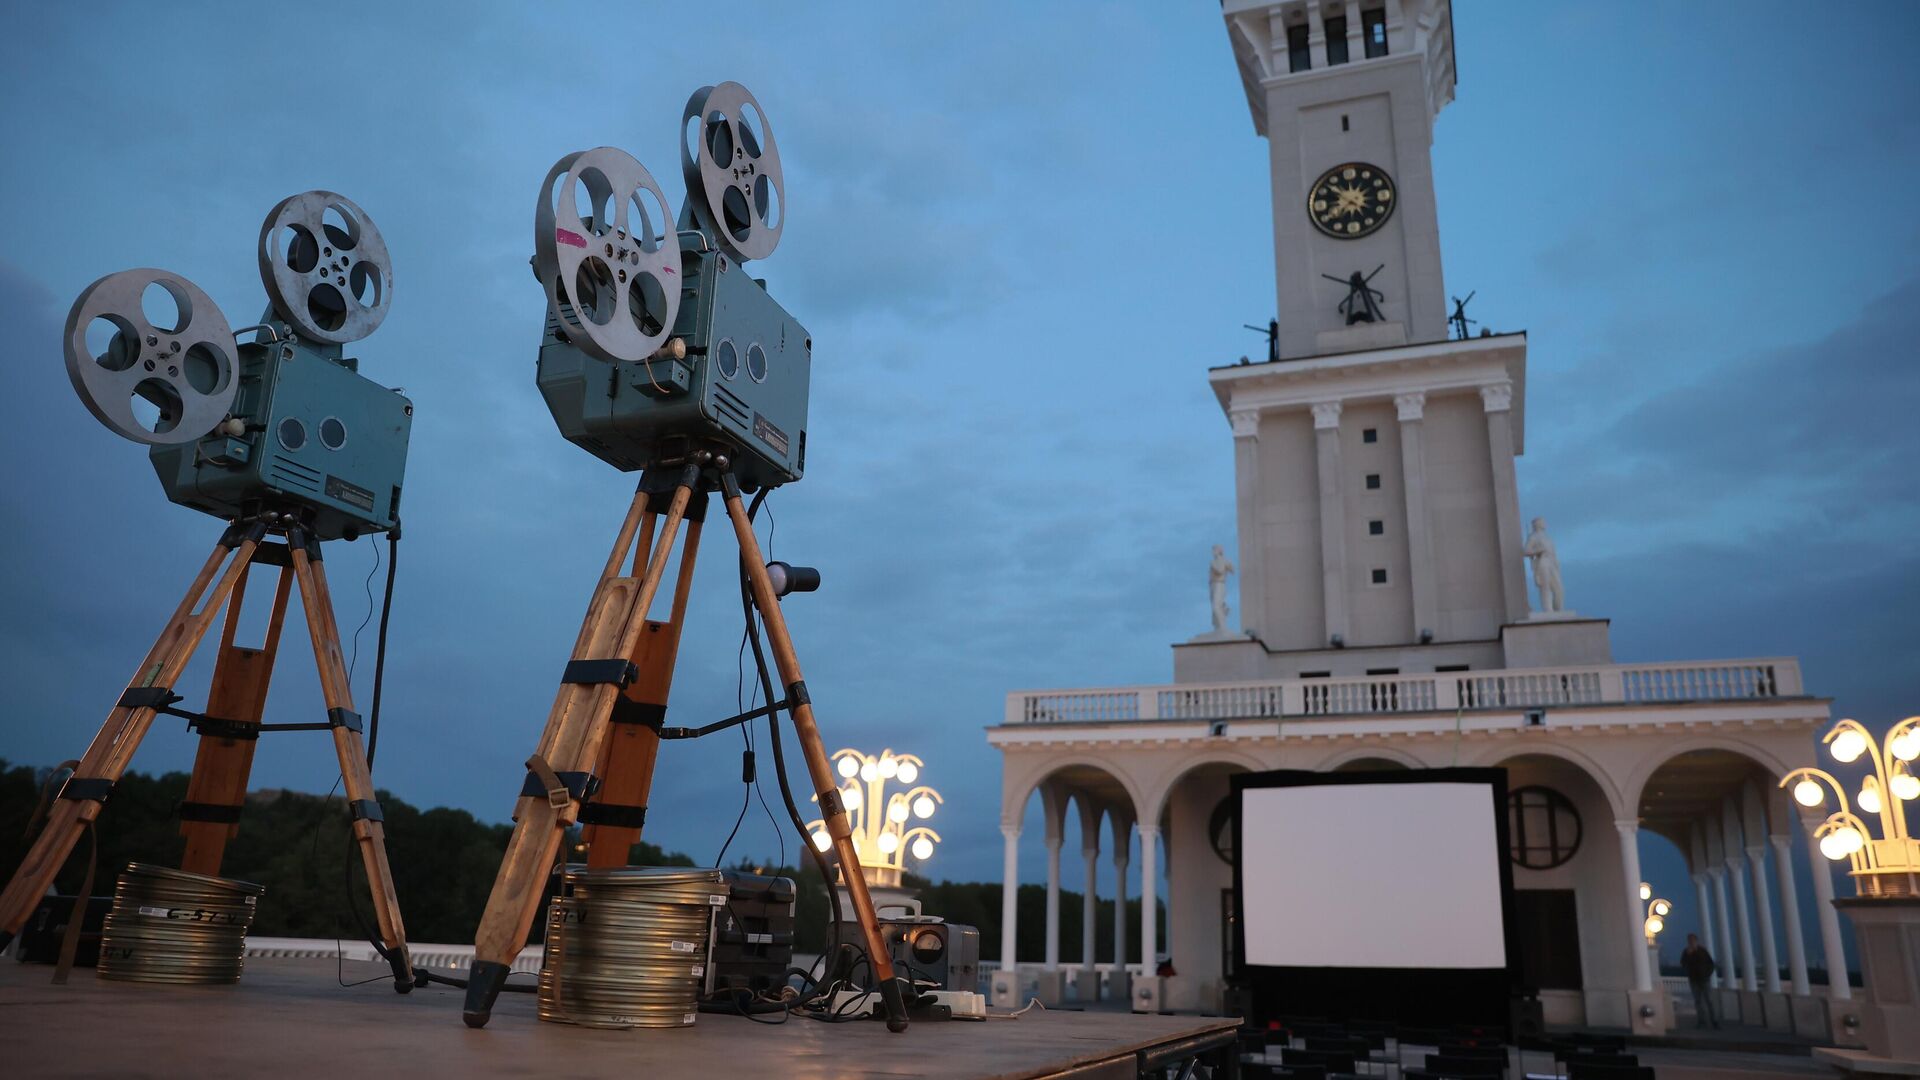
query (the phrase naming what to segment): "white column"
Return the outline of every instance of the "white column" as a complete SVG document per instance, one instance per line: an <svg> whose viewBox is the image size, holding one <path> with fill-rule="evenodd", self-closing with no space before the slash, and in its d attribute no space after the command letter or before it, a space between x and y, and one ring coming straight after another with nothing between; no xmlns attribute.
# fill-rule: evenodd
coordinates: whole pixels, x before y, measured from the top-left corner
<svg viewBox="0 0 1920 1080"><path fill-rule="evenodd" d="M1125 971L1127 963L1127 906L1128 884L1127 878L1129 863L1127 851L1127 834L1123 829L1116 827L1114 863L1115 879L1113 924L1114 962L1116 972Z"/></svg>
<svg viewBox="0 0 1920 1080"><path fill-rule="evenodd" d="M1615 823L1619 836L1624 880L1624 896L1627 903L1629 935L1636 991L1647 992L1653 990L1653 980L1643 931L1644 911L1639 893L1639 886L1642 880L1637 842L1638 823L1636 819L1618 819Z"/></svg>
<svg viewBox="0 0 1920 1080"><path fill-rule="evenodd" d="M1086 886L1083 898L1083 922L1081 967L1090 970L1095 964L1095 949L1097 914L1097 878L1099 849L1095 846L1085 846L1082 852L1084 861ZM1097 981L1091 992L1086 987L1082 988L1082 1000L1097 1000Z"/></svg>
<svg viewBox="0 0 1920 1080"><path fill-rule="evenodd" d="M1059 967L1060 903L1060 859L1062 840L1058 835L1048 835L1045 840L1047 851L1047 885L1045 919L1045 943L1044 966L1047 971L1054 971Z"/></svg>
<svg viewBox="0 0 1920 1080"><path fill-rule="evenodd" d="M1737 939L1739 950L1741 989L1748 991L1758 991L1759 984L1749 907L1742 881L1745 859L1739 855L1727 858L1729 885L1734 903Z"/></svg>
<svg viewBox="0 0 1920 1080"><path fill-rule="evenodd" d="M1708 871L1713 883L1716 900L1716 918L1719 941L1722 951L1715 953L1722 985L1731 989L1737 985L1738 977L1734 954L1735 947L1731 931L1730 906L1726 890L1725 867L1714 867Z"/></svg>
<svg viewBox="0 0 1920 1080"><path fill-rule="evenodd" d="M1700 934L1703 945L1709 953L1717 959L1720 954L1714 931L1713 907L1708 875L1704 872L1692 874L1692 879L1695 885L1698 910L1700 914Z"/></svg>
<svg viewBox="0 0 1920 1080"><path fill-rule="evenodd" d="M1517 622L1526 618L1529 611L1521 546L1521 527L1517 499L1517 485L1511 424L1512 383L1505 380L1480 387L1488 432L1501 578L1508 620Z"/></svg>
<svg viewBox="0 0 1920 1080"><path fill-rule="evenodd" d="M1412 640L1418 640L1424 631L1437 632L1437 590L1430 525L1426 500L1423 439L1424 392L1398 394L1394 399L1398 415L1407 537L1410 556L1410 581L1413 604Z"/></svg>
<svg viewBox="0 0 1920 1080"><path fill-rule="evenodd" d="M1833 904L1832 868L1830 862L1819 850L1811 829L1806 829L1817 917L1820 927L1825 963L1828 973L1829 997L1834 1000L1848 1000L1852 997L1842 937L1836 910ZM1803 820L1803 827L1811 824Z"/></svg>
<svg viewBox="0 0 1920 1080"><path fill-rule="evenodd" d="M1150 978L1156 971L1158 893L1157 889L1158 859L1157 845L1159 828L1141 823L1137 828L1140 841L1142 878L1140 937L1143 975Z"/></svg>
<svg viewBox="0 0 1920 1080"><path fill-rule="evenodd" d="M1259 636L1266 627L1264 572L1266 562L1260 512L1265 500L1260 485L1258 432L1260 416L1257 410L1235 410L1230 417L1234 437L1238 544L1237 565L1239 584L1239 626L1243 632Z"/></svg>
<svg viewBox="0 0 1920 1080"><path fill-rule="evenodd" d="M1774 935L1770 885L1767 878L1765 863L1766 846L1761 844L1747 846L1748 861L1751 871L1755 902L1756 929L1761 948L1761 961L1763 965L1765 989L1771 993L1779 993L1783 990L1780 978L1777 947Z"/></svg>
<svg viewBox="0 0 1920 1080"><path fill-rule="evenodd" d="M1789 972L1793 993L1797 996L1809 996L1810 990L1801 917L1791 863L1791 837L1786 835L1776 834L1770 836L1781 895L1781 912L1786 936Z"/></svg>
<svg viewBox="0 0 1920 1080"><path fill-rule="evenodd" d="M1001 954L1001 968L1012 973L1016 968L1018 865L1018 843L1021 833L1020 826L1003 824L1001 828L1004 840Z"/></svg>

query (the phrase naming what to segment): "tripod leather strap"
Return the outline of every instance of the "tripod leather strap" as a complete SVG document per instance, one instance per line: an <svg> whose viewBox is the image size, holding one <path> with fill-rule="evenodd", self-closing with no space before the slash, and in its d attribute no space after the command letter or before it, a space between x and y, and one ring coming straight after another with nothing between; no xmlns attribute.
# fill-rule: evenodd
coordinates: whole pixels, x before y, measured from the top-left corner
<svg viewBox="0 0 1920 1080"><path fill-rule="evenodd" d="M564 812L573 800L584 800L598 788L597 778L587 772L555 772L541 755L535 754L526 761L529 774L520 793L524 797L545 797L555 812Z"/></svg>
<svg viewBox="0 0 1920 1080"><path fill-rule="evenodd" d="M644 827L648 807L590 802L582 805L577 821L583 825L600 825L619 828L639 829Z"/></svg>
<svg viewBox="0 0 1920 1080"><path fill-rule="evenodd" d="M561 682L569 684L609 684L624 688L638 676L638 669L630 660L622 659L577 659L569 661L564 670Z"/></svg>

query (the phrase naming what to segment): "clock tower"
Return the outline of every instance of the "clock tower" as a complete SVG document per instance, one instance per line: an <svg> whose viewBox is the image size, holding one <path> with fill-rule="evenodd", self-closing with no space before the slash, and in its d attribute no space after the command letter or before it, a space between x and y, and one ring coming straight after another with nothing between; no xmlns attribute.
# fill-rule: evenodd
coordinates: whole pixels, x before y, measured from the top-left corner
<svg viewBox="0 0 1920 1080"><path fill-rule="evenodd" d="M1545 656L1529 605L1515 465L1524 443L1526 337L1521 332L1450 341L1430 150L1436 115L1455 95L1453 31L1450 0L1224 0L1222 11L1256 131L1269 145L1279 338L1273 360L1215 368L1208 379L1230 422L1235 446L1240 622L1174 647L1177 682L1361 676L1525 666ZM1556 630L1554 661L1605 662L1603 629L1573 649Z"/></svg>
<svg viewBox="0 0 1920 1080"><path fill-rule="evenodd" d="M1270 155L1280 357L1286 359L1446 338L1447 314L1430 154L1434 119L1455 93L1450 0L1226 0L1223 10L1257 133L1267 138Z"/></svg>

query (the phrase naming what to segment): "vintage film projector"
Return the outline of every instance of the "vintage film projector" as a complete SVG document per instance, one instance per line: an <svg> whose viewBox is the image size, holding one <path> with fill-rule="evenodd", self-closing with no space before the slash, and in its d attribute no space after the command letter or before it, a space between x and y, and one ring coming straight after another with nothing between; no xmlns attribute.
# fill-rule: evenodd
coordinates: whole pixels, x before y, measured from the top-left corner
<svg viewBox="0 0 1920 1080"><path fill-rule="evenodd" d="M208 295L181 275L153 268L122 271L97 280L75 300L65 327L65 360L73 385L92 415L118 434L145 445L168 498L231 523L57 797L45 827L0 897L0 947L17 934L84 830L89 830L157 715L184 716L200 741L182 816L183 871L218 876L227 841L236 836L256 740L263 731L330 731L349 802L353 831L372 891L381 946L402 993L414 985L359 716L355 711L321 555L322 541L396 529L413 405L404 396L361 375L342 347L375 331L392 305L392 265L379 231L360 207L333 191L309 191L284 199L270 211L261 229L257 255L270 306L248 341L241 341ZM326 704L325 723L261 724L291 587L297 582ZM204 714L179 709L173 687L223 606L226 616ZM278 568L269 622L260 647L241 646L234 639L249 576L256 563ZM145 301L169 298L173 314L152 319Z"/></svg>
<svg viewBox="0 0 1920 1080"><path fill-rule="evenodd" d="M483 1026L539 908L565 829L584 824L591 866L624 866L640 834L660 739L688 736L783 709L791 715L887 1009L889 1028L904 1030L906 985L895 977L777 597L819 583L812 572L764 562L742 494L800 479L804 466L811 337L743 266L771 254L782 235L786 194L775 141L759 104L743 86L727 81L695 92L683 113L682 171L688 193L676 226L667 224L665 197L648 171L627 152L608 146L566 155L541 185L535 218L535 271L549 301L536 381L562 435L607 462L643 474L592 600L516 804L514 832L480 924L463 1018L472 1027ZM666 728L664 713L709 493L720 491L759 618L765 626L786 697L760 710L704 729ZM647 618L683 525L685 537L668 621Z"/></svg>

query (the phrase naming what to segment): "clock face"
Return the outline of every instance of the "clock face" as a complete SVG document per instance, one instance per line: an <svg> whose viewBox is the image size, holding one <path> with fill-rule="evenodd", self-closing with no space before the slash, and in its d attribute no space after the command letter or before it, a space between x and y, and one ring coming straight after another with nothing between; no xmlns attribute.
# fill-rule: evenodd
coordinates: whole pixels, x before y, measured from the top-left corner
<svg viewBox="0 0 1920 1080"><path fill-rule="evenodd" d="M1308 213L1315 226L1324 234L1341 239L1354 239L1371 234L1383 225L1393 212L1396 194L1392 180L1382 168L1364 163L1348 163L1331 168L1315 182L1308 195Z"/></svg>

